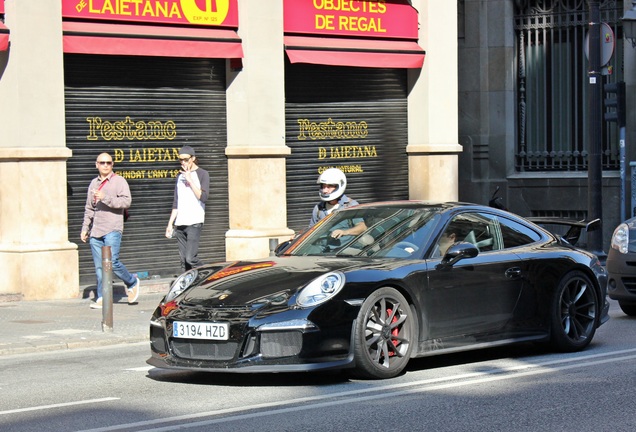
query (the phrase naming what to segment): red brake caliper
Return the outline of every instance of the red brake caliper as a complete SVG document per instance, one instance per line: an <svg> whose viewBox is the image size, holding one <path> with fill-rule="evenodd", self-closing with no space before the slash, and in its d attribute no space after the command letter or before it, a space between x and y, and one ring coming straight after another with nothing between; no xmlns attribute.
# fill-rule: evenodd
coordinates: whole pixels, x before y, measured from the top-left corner
<svg viewBox="0 0 636 432"><path fill-rule="evenodd" d="M399 334L399 330L396 326L391 332L391 333L395 338L396 339L392 339L393 343L396 349L400 342L397 338L397 337ZM395 323L398 319L397 315L392 318L391 324ZM392 309L387 309L387 317L391 316L392 312ZM397 354L393 351L392 350L389 354L390 357L394 356Z"/></svg>

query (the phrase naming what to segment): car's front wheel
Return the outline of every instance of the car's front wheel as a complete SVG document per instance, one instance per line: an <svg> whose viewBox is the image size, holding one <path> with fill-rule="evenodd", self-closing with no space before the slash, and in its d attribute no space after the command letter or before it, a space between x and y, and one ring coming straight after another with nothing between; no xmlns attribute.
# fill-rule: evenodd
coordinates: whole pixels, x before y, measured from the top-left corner
<svg viewBox="0 0 636 432"><path fill-rule="evenodd" d="M559 351L568 352L578 351L586 347L591 341L595 333L597 324L597 315L599 311L599 303L595 288L588 276L579 271L573 271L565 276L559 284L554 295L552 307L551 340L553 347Z"/></svg>
<svg viewBox="0 0 636 432"><path fill-rule="evenodd" d="M619 301L619 305L621 309L626 315L631 316L636 316L636 304L632 303L628 303L622 302Z"/></svg>
<svg viewBox="0 0 636 432"><path fill-rule="evenodd" d="M363 302L356 321L354 350L356 365L355 374L360 377L380 379L390 378L399 374L407 365L413 348L413 344L417 342L417 319L412 308L402 294L393 288L385 287L374 292Z"/></svg>

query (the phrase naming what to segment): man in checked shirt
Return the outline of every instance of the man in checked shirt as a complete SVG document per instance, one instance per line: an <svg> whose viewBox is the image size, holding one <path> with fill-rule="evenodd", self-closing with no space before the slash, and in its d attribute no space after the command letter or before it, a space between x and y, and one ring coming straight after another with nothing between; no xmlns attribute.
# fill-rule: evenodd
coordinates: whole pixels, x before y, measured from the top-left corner
<svg viewBox="0 0 636 432"><path fill-rule="evenodd" d="M81 233L81 239L84 243L89 239L97 277L97 294L96 301L90 304L92 309L102 309L102 246L111 246L112 262L113 273L125 283L129 304L135 303L139 294L140 281L136 275L131 274L119 260L119 255L124 224L124 211L131 206L131 194L127 181L113 172L113 159L108 153L102 153L97 156L96 165L99 175L91 181L88 190L83 223Z"/></svg>

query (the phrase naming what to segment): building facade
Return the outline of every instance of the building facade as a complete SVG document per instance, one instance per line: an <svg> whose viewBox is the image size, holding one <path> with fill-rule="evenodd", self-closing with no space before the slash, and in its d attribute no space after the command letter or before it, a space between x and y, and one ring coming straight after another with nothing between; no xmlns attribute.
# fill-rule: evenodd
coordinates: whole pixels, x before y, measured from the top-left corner
<svg viewBox="0 0 636 432"><path fill-rule="evenodd" d="M459 134L463 152L459 158L459 195L461 200L486 203L499 186L507 208L523 216L550 216L582 220L589 217L589 177L590 121L600 124L602 139L602 176L600 183L602 202L602 249L607 252L614 227L634 213L631 161L635 161L636 117L634 92L636 83L636 51L630 42L624 40L621 19L631 2L608 0L597 1L601 20L601 86L623 81L626 85L627 117L625 132L625 143L621 152L620 130L615 123L590 118L590 100L591 94L588 55L590 16L590 0L459 0L458 7L459 84Z"/></svg>
<svg viewBox="0 0 636 432"><path fill-rule="evenodd" d="M94 161L99 152L108 151L114 158L116 172L127 179L133 196L130 219L126 222L120 258L130 270L145 278L172 276L178 269L177 243L163 236L170 212L180 146L194 146L201 166L210 172L211 187L200 251L204 261L250 259L269 255L270 239L285 240L307 226L311 210L318 198L316 180L322 170L334 166L348 173L347 193L362 202L399 199L457 200L458 196L458 156L463 148L458 144L457 9L454 3L420 0L140 0L0 0L0 269L6 277L0 295L19 295L25 299L69 298L78 296L79 285L95 281L89 246L78 241L87 186L96 173Z"/></svg>

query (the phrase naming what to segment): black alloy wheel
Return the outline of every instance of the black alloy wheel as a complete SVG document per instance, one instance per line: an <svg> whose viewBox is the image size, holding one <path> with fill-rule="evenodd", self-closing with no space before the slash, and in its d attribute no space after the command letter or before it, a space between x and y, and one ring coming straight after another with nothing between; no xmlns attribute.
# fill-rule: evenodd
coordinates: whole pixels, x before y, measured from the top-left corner
<svg viewBox="0 0 636 432"><path fill-rule="evenodd" d="M594 285L587 275L579 271L574 271L567 274L561 281L555 293L552 312L552 333L551 342L555 349L564 352L571 352L583 349L590 343L595 333L597 325L597 317L599 310L599 301Z"/></svg>
<svg viewBox="0 0 636 432"><path fill-rule="evenodd" d="M383 379L397 376L407 366L413 346L417 339L417 320L414 311L403 295L393 288L385 287L375 291L365 300L359 312L356 323L354 352L356 363L355 375L364 378Z"/></svg>

